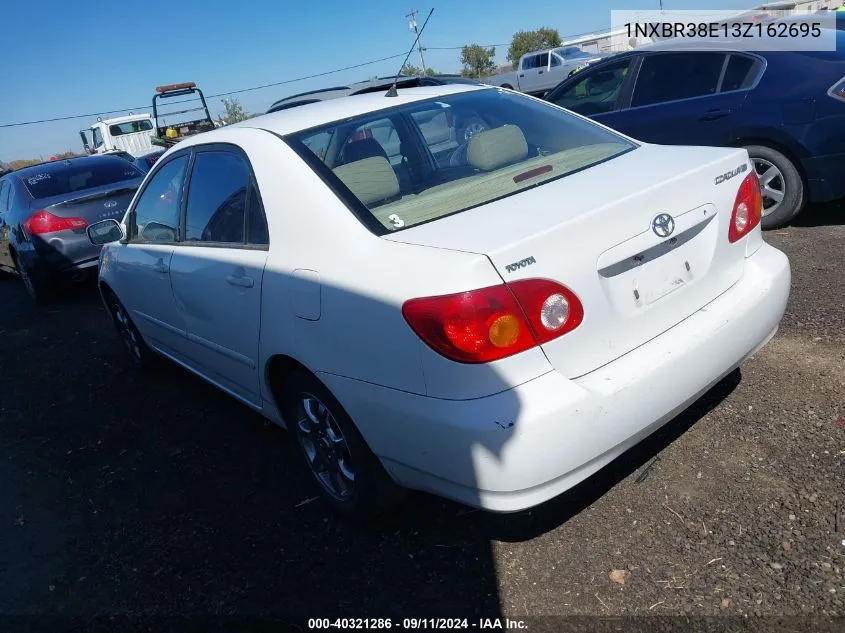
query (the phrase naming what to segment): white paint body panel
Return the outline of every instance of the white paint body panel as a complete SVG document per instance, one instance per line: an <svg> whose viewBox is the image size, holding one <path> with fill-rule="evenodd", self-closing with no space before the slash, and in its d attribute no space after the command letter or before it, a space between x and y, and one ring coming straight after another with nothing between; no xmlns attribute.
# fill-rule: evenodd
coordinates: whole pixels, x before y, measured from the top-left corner
<svg viewBox="0 0 845 633"><path fill-rule="evenodd" d="M141 311L156 319L135 319L147 342L283 426L268 380L268 363L278 354L296 359L321 379L350 414L367 442L399 483L500 512L528 508L563 492L666 422L768 340L777 328L789 295L790 275L787 257L763 242L759 228L735 245L727 244L727 221L741 177L714 188L712 178L748 159L741 149L642 147L608 162L482 207L384 237L373 236L292 149L275 135L401 103L474 88L447 86L403 91L394 100L371 94L295 108L188 138L164 155L203 143L232 143L243 149L251 161L267 217L271 245L267 251L181 246L141 247L113 243L105 248L100 275L135 316ZM585 304L583 326L549 344L489 364L467 365L447 360L422 343L403 319L400 306L410 298L458 292L532 276L547 276L571 287ZM653 246L650 219L664 209L678 215L679 231L703 225L684 254L698 276L683 288L641 307L628 298L634 282L626 273L607 284L600 271ZM503 267L533 253L538 263L509 275ZM231 275L251 277L251 288L226 283ZM701 213L701 219L683 217L683 211ZM167 272L154 272L160 258Z"/></svg>

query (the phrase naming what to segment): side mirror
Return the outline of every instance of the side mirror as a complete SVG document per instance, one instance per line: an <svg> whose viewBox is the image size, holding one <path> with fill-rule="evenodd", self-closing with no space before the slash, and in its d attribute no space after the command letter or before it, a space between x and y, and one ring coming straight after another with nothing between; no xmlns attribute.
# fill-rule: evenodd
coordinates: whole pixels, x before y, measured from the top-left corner
<svg viewBox="0 0 845 633"><path fill-rule="evenodd" d="M121 225L115 219L108 219L89 225L86 230L89 241L94 245L98 246L118 241L124 238L124 233Z"/></svg>

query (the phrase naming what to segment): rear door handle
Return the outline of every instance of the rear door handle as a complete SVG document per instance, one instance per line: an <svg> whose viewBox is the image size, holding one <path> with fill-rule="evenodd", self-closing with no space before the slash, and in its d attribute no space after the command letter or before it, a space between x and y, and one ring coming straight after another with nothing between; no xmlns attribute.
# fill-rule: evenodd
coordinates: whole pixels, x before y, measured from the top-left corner
<svg viewBox="0 0 845 633"><path fill-rule="evenodd" d="M237 276L231 275L226 278L227 283L234 286L249 288L253 287L254 283L253 279L245 276Z"/></svg>
<svg viewBox="0 0 845 633"><path fill-rule="evenodd" d="M698 119L704 121L709 121L718 119L729 115L731 110L715 109L709 109Z"/></svg>
<svg viewBox="0 0 845 633"><path fill-rule="evenodd" d="M519 77L523 77L525 76L523 72L522 74L519 74Z"/></svg>

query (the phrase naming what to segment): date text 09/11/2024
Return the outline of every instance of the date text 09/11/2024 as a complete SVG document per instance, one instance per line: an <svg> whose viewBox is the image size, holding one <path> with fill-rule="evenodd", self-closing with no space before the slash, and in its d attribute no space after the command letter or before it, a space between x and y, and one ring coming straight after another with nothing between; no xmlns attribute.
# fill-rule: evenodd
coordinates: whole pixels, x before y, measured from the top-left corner
<svg viewBox="0 0 845 633"><path fill-rule="evenodd" d="M480 618L476 619L460 618L404 618L400 621L387 618L310 618L308 622L308 630L317 630L346 629L353 630L390 630L394 629L406 631L421 630L446 630L450 629L467 630L527 630L527 625L524 621L506 618Z"/></svg>
<svg viewBox="0 0 845 633"><path fill-rule="evenodd" d="M765 24L748 22L737 22L733 23L721 22L673 22L635 23L627 22L625 26L628 37L654 37L666 39L674 37L705 38L726 38L730 37L739 38L765 37L780 38L805 38L810 37L817 38L821 37L821 23L814 22Z"/></svg>

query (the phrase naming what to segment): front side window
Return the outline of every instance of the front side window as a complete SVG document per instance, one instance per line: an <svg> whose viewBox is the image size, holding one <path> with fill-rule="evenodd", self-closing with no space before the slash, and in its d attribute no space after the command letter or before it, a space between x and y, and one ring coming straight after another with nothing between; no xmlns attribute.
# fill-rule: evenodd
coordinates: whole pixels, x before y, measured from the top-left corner
<svg viewBox="0 0 845 633"><path fill-rule="evenodd" d="M537 67L537 59L538 59L536 55L531 55L524 58L522 64L522 70L529 70L533 68Z"/></svg>
<svg viewBox="0 0 845 633"><path fill-rule="evenodd" d="M103 139L102 134L99 128L92 128L92 132L94 147L95 149L103 146Z"/></svg>
<svg viewBox="0 0 845 633"><path fill-rule="evenodd" d="M655 104L689 98L704 96L716 93L725 57L725 53L707 52L684 52L680 53L648 55L644 58L637 78L632 100L632 107Z"/></svg>
<svg viewBox="0 0 845 633"><path fill-rule="evenodd" d="M136 229L132 241L143 243L172 243L178 240L181 201L188 161L188 155L182 155L167 162L152 176L140 196L134 208Z"/></svg>
<svg viewBox="0 0 845 633"><path fill-rule="evenodd" d="M388 109L389 115L378 113L356 117L290 135L286 139L297 151L315 155L323 161L317 168L329 180L339 180L342 187L335 187L349 204L372 215L385 232L399 230L473 208L549 182L634 149L635 145L618 135L548 104L506 91L483 89L414 102ZM397 121L405 132L401 142L406 160L394 166L381 152L369 151L342 157L340 149L371 125L384 120ZM328 131L337 139L328 145L332 149L323 158L308 149L309 140ZM434 157L434 148L424 141L434 140L435 131L438 139L445 138L438 146L441 155ZM442 119L431 113L436 108L444 110Z"/></svg>
<svg viewBox="0 0 845 633"><path fill-rule="evenodd" d="M616 111L620 106L620 99L622 86L631 66L631 58L590 70L582 71L583 75L563 92L549 99L555 104L586 116L591 116Z"/></svg>
<svg viewBox="0 0 845 633"><path fill-rule="evenodd" d="M7 181L0 181L0 215L5 214L9 205L9 201L10 187Z"/></svg>
<svg viewBox="0 0 845 633"><path fill-rule="evenodd" d="M247 192L250 185L250 170L245 160L238 154L228 151L203 151L196 155L188 193L186 219L186 241L193 242L228 243L240 245L244 244L244 233Z"/></svg>

